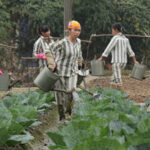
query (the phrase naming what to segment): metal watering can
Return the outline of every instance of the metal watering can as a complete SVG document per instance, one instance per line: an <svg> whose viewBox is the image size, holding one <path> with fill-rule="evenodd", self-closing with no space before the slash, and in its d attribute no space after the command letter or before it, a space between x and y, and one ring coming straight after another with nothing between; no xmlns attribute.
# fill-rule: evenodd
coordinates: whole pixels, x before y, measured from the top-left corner
<svg viewBox="0 0 150 150"><path fill-rule="evenodd" d="M145 72L147 67L145 66L147 65L139 64L135 64L131 73L131 77L136 79L143 80L145 77L146 79ZM148 77L148 76L147 75L147 77Z"/></svg>
<svg viewBox="0 0 150 150"><path fill-rule="evenodd" d="M53 89L54 87L54 85L56 82L60 77L55 73L54 73L47 68L47 66L44 67L44 68L38 75L34 81L34 84L42 90L46 92L47 92Z"/></svg>
<svg viewBox="0 0 150 150"><path fill-rule="evenodd" d="M7 73L3 73L5 74L0 75L0 91L7 91L9 89L10 79L9 74Z"/></svg>
<svg viewBox="0 0 150 150"><path fill-rule="evenodd" d="M91 71L93 76L100 76L104 75L104 61L94 60L92 60L91 63Z"/></svg>

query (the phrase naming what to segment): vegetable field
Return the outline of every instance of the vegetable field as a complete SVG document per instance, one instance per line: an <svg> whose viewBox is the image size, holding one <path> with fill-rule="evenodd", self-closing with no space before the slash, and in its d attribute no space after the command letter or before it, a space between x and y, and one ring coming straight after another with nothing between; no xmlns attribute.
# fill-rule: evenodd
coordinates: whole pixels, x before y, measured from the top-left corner
<svg viewBox="0 0 150 150"><path fill-rule="evenodd" d="M90 80L87 78L88 83L87 84L88 88L95 87L91 89L95 93L100 93L101 95L100 99L96 101L93 101L93 97L82 91L78 92L81 100L75 104L74 111L74 115L71 121L70 121L64 126L59 126L58 121L57 106L53 104L54 100L53 92L45 93L39 90L31 91L20 93L22 91L15 91L16 94L12 94L4 98L0 103L0 146L0 150L68 150L150 150L150 113L146 111L148 107L141 107L134 104L135 102L145 102L146 99L147 106L149 105L149 90L147 90L149 86L149 78L141 81L130 78L126 76L123 80L125 84L125 93L107 88L109 84L109 77L97 77Z"/></svg>
<svg viewBox="0 0 150 150"><path fill-rule="evenodd" d="M79 94L81 99L79 103L78 101L75 106L75 115L69 123L65 126L60 128L59 131L53 132L48 130L47 133L50 136L54 143L50 147L51 150L150 150L150 113L146 111L146 107L142 107L134 105L133 101L128 99L128 95L122 92L116 90L108 89L101 91L98 89L94 90L101 94L101 98L97 101L93 101L92 96L87 96L87 94L83 92Z"/></svg>

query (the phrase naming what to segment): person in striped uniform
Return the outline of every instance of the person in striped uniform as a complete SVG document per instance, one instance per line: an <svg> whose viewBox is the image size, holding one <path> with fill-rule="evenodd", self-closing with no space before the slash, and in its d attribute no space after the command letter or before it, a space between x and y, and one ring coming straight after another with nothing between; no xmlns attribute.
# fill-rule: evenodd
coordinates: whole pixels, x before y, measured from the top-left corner
<svg viewBox="0 0 150 150"><path fill-rule="evenodd" d="M75 88L76 88L77 82L77 80L78 66L82 67L82 62L83 58L82 57L81 44L81 40L78 38L81 32L81 27L80 23L74 20L73 20L69 22L68 27L68 31L69 35L56 43L52 44L51 43L48 51L47 49L46 56L51 50L51 53L55 53L56 57L55 62L56 70L60 77L60 80L57 81L55 85L55 88L58 89L71 90ZM72 94L66 94L62 92L55 92L55 98L58 105L58 110L60 118L58 119L62 120L65 119L69 116L71 116L71 115L73 100ZM48 65L51 70L54 70L54 66L49 62Z"/></svg>
<svg viewBox="0 0 150 150"><path fill-rule="evenodd" d="M102 55L98 60L102 61L104 57L108 57L111 51L112 58L111 60L112 66L112 70L111 85L110 87L113 88L123 90L121 74L121 72L125 67L127 63L127 54L131 57L134 63L134 64L138 64L138 63L135 57L135 53L133 51L129 42L128 38L125 37L122 32L122 27L120 23L116 23L112 25L112 32L113 36L110 42L102 54Z"/></svg>
<svg viewBox="0 0 150 150"><path fill-rule="evenodd" d="M46 25L41 26L38 30L38 33L40 36L34 44L33 51L33 57L37 57L37 59L39 55L40 56L39 54L44 54L46 49L48 49L49 45L49 43L53 43L54 41L50 35L50 28ZM44 57L39 57L42 59L39 59L39 66L41 72L42 70L46 64L46 57L44 60ZM43 56L45 55L40 55Z"/></svg>

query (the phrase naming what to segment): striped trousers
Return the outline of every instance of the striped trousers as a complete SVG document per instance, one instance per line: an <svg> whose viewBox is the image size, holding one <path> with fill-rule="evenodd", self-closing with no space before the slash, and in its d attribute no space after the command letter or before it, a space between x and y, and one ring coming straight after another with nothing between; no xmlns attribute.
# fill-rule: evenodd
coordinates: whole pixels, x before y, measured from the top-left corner
<svg viewBox="0 0 150 150"><path fill-rule="evenodd" d="M127 63L113 63L112 66L112 72L111 83L109 84L118 85L122 85L122 70L125 68L126 64Z"/></svg>
<svg viewBox="0 0 150 150"><path fill-rule="evenodd" d="M56 82L55 87L56 89L71 90L74 88L76 88L77 80L77 74L71 76L69 77L62 77ZM67 104L69 100L73 100L72 95L73 94L67 94L63 92L55 92L55 98L58 106L59 105L63 105L64 111L66 111Z"/></svg>

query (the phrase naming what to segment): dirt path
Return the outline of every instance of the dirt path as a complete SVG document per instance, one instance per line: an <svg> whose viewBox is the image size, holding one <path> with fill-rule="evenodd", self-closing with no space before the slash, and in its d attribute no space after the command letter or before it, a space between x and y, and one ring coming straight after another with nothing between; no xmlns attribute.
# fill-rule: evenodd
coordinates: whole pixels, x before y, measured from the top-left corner
<svg viewBox="0 0 150 150"><path fill-rule="evenodd" d="M42 123L42 124L34 129L30 132L35 138L35 139L30 142L26 145L26 150L49 150L48 146L50 143L51 142L50 139L45 132L47 130L57 130L58 118L57 108L56 105L53 104L52 110L49 111L42 116L39 117L39 121L43 122Z"/></svg>

